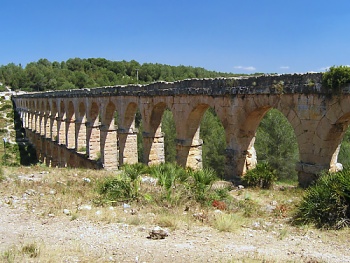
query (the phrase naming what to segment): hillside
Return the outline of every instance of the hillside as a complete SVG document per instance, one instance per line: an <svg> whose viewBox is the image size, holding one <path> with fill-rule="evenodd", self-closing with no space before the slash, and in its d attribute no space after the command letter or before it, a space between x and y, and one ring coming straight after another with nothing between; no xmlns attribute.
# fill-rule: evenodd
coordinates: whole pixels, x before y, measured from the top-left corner
<svg viewBox="0 0 350 263"><path fill-rule="evenodd" d="M174 81L188 78L225 77L234 76L237 74L210 71L200 67L184 66L173 66L155 63L145 63L141 64L136 61L112 61L102 58L89 58L87 59L73 58L60 62L54 61L53 63L46 59L41 59L36 62L29 63L24 67L12 63L0 67L0 82L4 84L0 87L0 91L5 89L5 85L9 86L14 90L36 91L57 90L98 87L105 86L131 84L139 83L142 84L157 81Z"/></svg>

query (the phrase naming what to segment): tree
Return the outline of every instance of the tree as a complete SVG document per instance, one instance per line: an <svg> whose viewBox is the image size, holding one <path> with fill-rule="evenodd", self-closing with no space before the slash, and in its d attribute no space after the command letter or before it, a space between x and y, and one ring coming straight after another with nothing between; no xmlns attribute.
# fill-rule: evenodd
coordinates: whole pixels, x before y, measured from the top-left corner
<svg viewBox="0 0 350 263"><path fill-rule="evenodd" d="M175 144L176 136L176 130L175 123L174 121L172 112L169 110L165 110L162 120L162 132L164 132L165 136L164 140L165 154L165 161L168 162L175 162L176 160L176 142Z"/></svg>
<svg viewBox="0 0 350 263"><path fill-rule="evenodd" d="M200 125L200 136L203 140L202 156L203 160L203 168L210 168L217 172L217 176L222 177L224 176L225 152L226 146L225 135L225 131L221 123L214 110L211 108L205 112Z"/></svg>
<svg viewBox="0 0 350 263"><path fill-rule="evenodd" d="M296 179L295 165L298 160L298 150L296 138L293 128L285 117L277 109L272 109L266 113L257 130L255 145L258 161L267 161L276 172L279 179Z"/></svg>

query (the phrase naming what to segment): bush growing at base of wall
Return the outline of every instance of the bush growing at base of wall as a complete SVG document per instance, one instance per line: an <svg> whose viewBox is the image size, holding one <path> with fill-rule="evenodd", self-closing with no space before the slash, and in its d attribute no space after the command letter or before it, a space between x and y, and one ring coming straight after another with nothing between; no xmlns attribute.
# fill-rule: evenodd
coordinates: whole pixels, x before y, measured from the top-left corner
<svg viewBox="0 0 350 263"><path fill-rule="evenodd" d="M299 224L312 224L319 228L330 229L339 229L350 225L350 169L339 172L330 174L329 173L322 175L316 183L316 184L308 188L294 216L294 223Z"/></svg>
<svg viewBox="0 0 350 263"><path fill-rule="evenodd" d="M242 183L246 186L251 187L256 187L266 189L270 189L277 180L277 177L275 172L268 162L261 162L257 164L257 165L254 169L248 170L246 174L244 175L242 179Z"/></svg>
<svg viewBox="0 0 350 263"><path fill-rule="evenodd" d="M333 66L325 73L323 75L322 80L322 84L328 89L332 91L339 92L341 88L350 83L350 67L346 66L336 66L338 67Z"/></svg>

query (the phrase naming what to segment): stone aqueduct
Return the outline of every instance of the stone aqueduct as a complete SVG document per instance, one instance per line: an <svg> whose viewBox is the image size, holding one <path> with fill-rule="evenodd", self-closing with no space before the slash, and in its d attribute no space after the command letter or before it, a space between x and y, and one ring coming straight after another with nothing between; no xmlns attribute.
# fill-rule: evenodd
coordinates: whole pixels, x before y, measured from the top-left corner
<svg viewBox="0 0 350 263"><path fill-rule="evenodd" d="M164 136L160 129L163 112L167 109L172 111L176 127L176 148L178 165L202 168L201 156L202 142L199 136L200 121L206 110L210 107L214 109L225 130L226 142L226 156L225 171L227 180L236 180L256 164L254 145L256 130L265 113L272 108L276 108L287 118L294 130L299 148L299 161L296 165L300 185L307 185L316 178L317 173L324 169L336 169L339 146L350 121L350 92L348 86L334 96L321 85L322 73L308 74L281 75L238 78L194 79L179 81L171 83L161 82L145 85L118 86L76 90L22 94L13 97L15 107L20 116L28 138L36 147L38 158L47 165L62 167L68 166L101 167L108 169L117 169L121 164L138 162L137 141L137 131L135 127L135 116L138 109L142 115L144 159L145 164L155 164L164 161Z"/></svg>

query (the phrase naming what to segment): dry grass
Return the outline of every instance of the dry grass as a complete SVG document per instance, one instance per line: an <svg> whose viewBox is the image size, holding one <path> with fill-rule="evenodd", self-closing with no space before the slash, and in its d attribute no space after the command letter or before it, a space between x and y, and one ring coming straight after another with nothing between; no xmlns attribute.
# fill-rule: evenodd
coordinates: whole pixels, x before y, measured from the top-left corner
<svg viewBox="0 0 350 263"><path fill-rule="evenodd" d="M141 196L150 195L149 200L135 200L127 203L130 207L124 208L124 202L102 204L96 201L99 197L96 188L99 180L115 174L115 172L78 169L63 169L35 166L31 167L4 167L4 180L0 185L0 192L7 204L16 208L19 201L24 202L28 213L34 213L37 218L44 220L51 218L65 217L70 220L88 220L97 224L104 223L120 223L132 226L153 226L157 225L173 231L190 229L199 226L211 227L221 232L229 232L238 233L248 228L271 233L276 233L278 239L283 240L294 234L318 236L325 243L335 240L349 241L350 229L339 231L320 231L310 227L296 228L289 225L288 220L302 195L302 190L292 187L278 188L270 190L247 189L231 191L228 198L222 200L226 206L223 211L217 211L216 207L201 205L193 201L168 204L159 200L161 193L159 186L146 186L141 189ZM86 251L81 251L82 247L78 243L68 248L44 244L39 241L9 247L0 253L2 262L56 262L62 262L62 254L67 262L74 262L76 253L83 254L85 258L79 257L80 262L91 262L105 257L102 250L100 255L91 255ZM259 256L247 255L244 260L235 262L261 262ZM64 209L71 211L68 215L63 214ZM266 262L273 262L266 259Z"/></svg>
<svg viewBox="0 0 350 263"><path fill-rule="evenodd" d="M102 204L102 207L97 201L99 196L96 190L97 182L103 178L111 176L116 172L79 169L68 169L50 168L39 166L29 167L6 167L3 172L6 179L0 186L0 190L8 196L27 196L27 209L44 218L53 215L57 216L63 214L63 209L70 210L71 221L83 217L93 221L118 222L130 222L135 225L143 223L159 224L173 229L198 222L192 215L202 210L201 206L194 202L181 202L180 205L170 204L159 200L161 193L158 186L152 187L148 185L142 187L142 196L148 196L148 200L134 201L130 203L130 209L123 209L123 202ZM229 221L232 213L238 214L243 218L279 218L283 219L289 217L301 195L302 191L296 188L287 188L283 190L266 190L248 189L231 191L230 198L223 202L226 206L225 213L229 214L228 218L221 218L221 221ZM272 204L276 207L271 211L266 212L266 208ZM156 213L155 217L142 215ZM209 208L209 212L214 211L215 207ZM189 211L184 213L186 206Z"/></svg>

